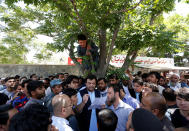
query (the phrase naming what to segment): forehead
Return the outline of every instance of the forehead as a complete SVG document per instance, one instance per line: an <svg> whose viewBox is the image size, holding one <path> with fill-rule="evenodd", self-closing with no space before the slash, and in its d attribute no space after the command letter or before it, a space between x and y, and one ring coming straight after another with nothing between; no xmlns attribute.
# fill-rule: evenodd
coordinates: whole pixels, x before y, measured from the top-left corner
<svg viewBox="0 0 189 131"><path fill-rule="evenodd" d="M14 81L14 79L9 79L8 82L10 81Z"/></svg>
<svg viewBox="0 0 189 131"><path fill-rule="evenodd" d="M113 92L113 88L111 87L109 87L108 90L108 92Z"/></svg>
<svg viewBox="0 0 189 131"><path fill-rule="evenodd" d="M98 83L105 83L103 79L101 80L99 80Z"/></svg>
<svg viewBox="0 0 189 131"><path fill-rule="evenodd" d="M176 79L180 78L176 75L172 75L171 78L178 78Z"/></svg>
<svg viewBox="0 0 189 131"><path fill-rule="evenodd" d="M94 79L90 80L92 79L87 79L87 83L88 82L96 83L96 80Z"/></svg>

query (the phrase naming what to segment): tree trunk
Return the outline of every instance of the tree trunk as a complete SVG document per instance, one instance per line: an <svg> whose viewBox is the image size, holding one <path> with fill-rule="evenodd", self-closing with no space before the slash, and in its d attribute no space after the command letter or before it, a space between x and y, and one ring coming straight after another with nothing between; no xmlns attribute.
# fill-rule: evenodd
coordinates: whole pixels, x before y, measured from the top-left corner
<svg viewBox="0 0 189 131"><path fill-rule="evenodd" d="M101 29L99 30L99 34L100 48L100 52L99 63L96 75L100 77L103 77L105 75L106 69L104 67L106 63L106 61L105 61L107 57L107 46L106 33L106 29Z"/></svg>
<svg viewBox="0 0 189 131"><path fill-rule="evenodd" d="M126 56L126 58L124 62L124 63L121 68L124 70L126 70L130 67L128 66L131 66L132 62L133 63L137 56L137 52L139 51L132 51L132 52L129 50Z"/></svg>

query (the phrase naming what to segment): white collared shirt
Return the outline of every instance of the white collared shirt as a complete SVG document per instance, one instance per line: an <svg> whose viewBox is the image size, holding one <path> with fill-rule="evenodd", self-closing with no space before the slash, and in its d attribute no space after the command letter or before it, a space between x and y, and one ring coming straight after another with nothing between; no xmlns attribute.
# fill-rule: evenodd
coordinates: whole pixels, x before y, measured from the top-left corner
<svg viewBox="0 0 189 131"><path fill-rule="evenodd" d="M52 125L53 125L60 131L73 131L71 127L69 126L69 122L64 118L60 117L52 116Z"/></svg>

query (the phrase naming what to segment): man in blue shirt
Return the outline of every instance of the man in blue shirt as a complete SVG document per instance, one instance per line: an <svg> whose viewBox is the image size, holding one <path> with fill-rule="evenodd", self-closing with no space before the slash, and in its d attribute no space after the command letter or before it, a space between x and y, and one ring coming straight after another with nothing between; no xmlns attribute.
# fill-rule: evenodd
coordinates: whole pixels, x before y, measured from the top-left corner
<svg viewBox="0 0 189 131"><path fill-rule="evenodd" d="M107 105L109 109L110 109L117 115L118 119L117 127L115 131L126 131L126 124L128 120L129 115L134 109L130 106L122 101L120 98L120 90L119 86L115 85L110 85L108 89L107 98Z"/></svg>

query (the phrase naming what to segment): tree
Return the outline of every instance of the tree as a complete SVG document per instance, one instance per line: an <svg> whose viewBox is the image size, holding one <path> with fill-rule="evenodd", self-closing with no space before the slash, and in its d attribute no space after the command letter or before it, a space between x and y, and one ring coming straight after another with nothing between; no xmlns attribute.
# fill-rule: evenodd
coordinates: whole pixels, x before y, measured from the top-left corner
<svg viewBox="0 0 189 131"><path fill-rule="evenodd" d="M127 56L122 68L125 69L129 67L137 56L139 51L144 48L153 46L157 47L162 44L157 41L165 35L171 34L171 31L167 31L162 28L158 24L161 20L163 11L167 11L165 12L171 11L174 7L175 0L144 0L135 1L131 0L121 0L117 1L111 0L67 0L56 0L52 1L48 0L22 0L27 4L33 4L40 8L39 14L39 19L43 19L40 27L36 31L46 35L54 38L54 43L50 43L50 47L63 51L64 49L68 49L70 53L70 56L74 62L79 67L83 70L83 66L77 61L76 57L76 52L74 52L74 43L77 42L76 37L80 32L84 33L87 37L95 42L99 46L100 52L99 68L97 70L96 74L99 76L104 76L109 65L114 47L118 48L125 51ZM172 42L169 42L174 40L174 33L172 33L172 36L170 39L166 39L166 44L172 46ZM18 0L6 0L6 3L11 6L15 5L12 3L18 2ZM129 35L128 40L125 34ZM173 44L174 45L178 44L175 41ZM154 34L154 32L158 32L158 34ZM153 42L155 44L150 44ZM138 26L143 25L145 26ZM127 47L129 48L122 48Z"/></svg>

